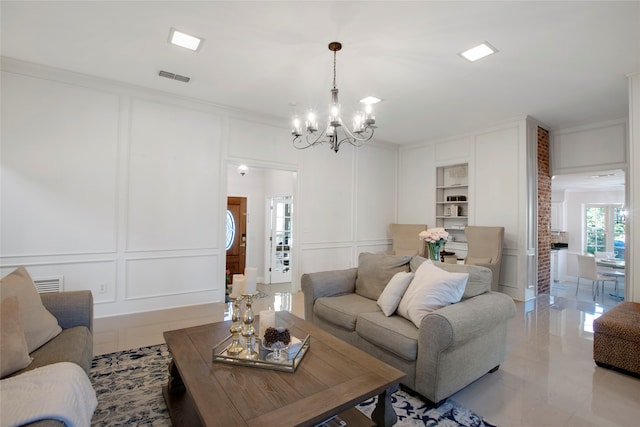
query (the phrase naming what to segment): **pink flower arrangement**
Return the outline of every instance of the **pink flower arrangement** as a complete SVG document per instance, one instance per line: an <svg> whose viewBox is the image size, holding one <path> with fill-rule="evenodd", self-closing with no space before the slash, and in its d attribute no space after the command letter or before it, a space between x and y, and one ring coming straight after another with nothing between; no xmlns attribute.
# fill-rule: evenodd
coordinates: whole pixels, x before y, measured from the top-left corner
<svg viewBox="0 0 640 427"><path fill-rule="evenodd" d="M436 243L444 240L450 235L445 229L441 227L428 229L419 233L419 238L429 243Z"/></svg>

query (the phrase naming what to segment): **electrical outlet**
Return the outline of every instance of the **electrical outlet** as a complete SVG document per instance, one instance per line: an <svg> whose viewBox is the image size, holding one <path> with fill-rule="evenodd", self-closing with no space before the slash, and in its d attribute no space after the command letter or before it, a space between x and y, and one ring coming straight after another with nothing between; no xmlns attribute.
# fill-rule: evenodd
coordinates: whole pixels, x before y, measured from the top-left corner
<svg viewBox="0 0 640 427"><path fill-rule="evenodd" d="M106 293L107 291L107 284L105 283L103 283L99 285L99 293Z"/></svg>

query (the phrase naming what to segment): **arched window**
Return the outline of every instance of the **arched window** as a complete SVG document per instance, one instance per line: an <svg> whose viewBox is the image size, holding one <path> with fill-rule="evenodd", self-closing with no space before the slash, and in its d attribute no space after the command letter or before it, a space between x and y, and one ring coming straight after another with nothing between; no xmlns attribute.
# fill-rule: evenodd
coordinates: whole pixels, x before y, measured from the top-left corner
<svg viewBox="0 0 640 427"><path fill-rule="evenodd" d="M231 247L234 241L235 236L236 232L236 224L232 213L227 209L226 216L226 250L228 251Z"/></svg>

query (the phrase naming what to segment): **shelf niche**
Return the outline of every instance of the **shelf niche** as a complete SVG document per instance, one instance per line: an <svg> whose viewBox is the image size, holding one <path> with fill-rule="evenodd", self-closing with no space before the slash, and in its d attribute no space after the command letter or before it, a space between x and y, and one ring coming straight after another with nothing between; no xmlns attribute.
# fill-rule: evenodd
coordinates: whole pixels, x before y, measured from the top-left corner
<svg viewBox="0 0 640 427"><path fill-rule="evenodd" d="M464 233L464 228L468 225L469 205L468 176L468 163L459 164L444 166L436 168L436 226L445 228L452 236L457 243L466 243L466 237Z"/></svg>

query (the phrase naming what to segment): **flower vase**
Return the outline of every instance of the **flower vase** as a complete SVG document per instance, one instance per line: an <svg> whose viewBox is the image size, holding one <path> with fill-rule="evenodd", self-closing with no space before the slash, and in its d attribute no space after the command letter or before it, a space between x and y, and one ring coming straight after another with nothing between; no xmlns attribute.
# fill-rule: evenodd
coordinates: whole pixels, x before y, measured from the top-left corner
<svg viewBox="0 0 640 427"><path fill-rule="evenodd" d="M426 242L428 247L428 254L429 258L433 261L440 261L441 242Z"/></svg>

